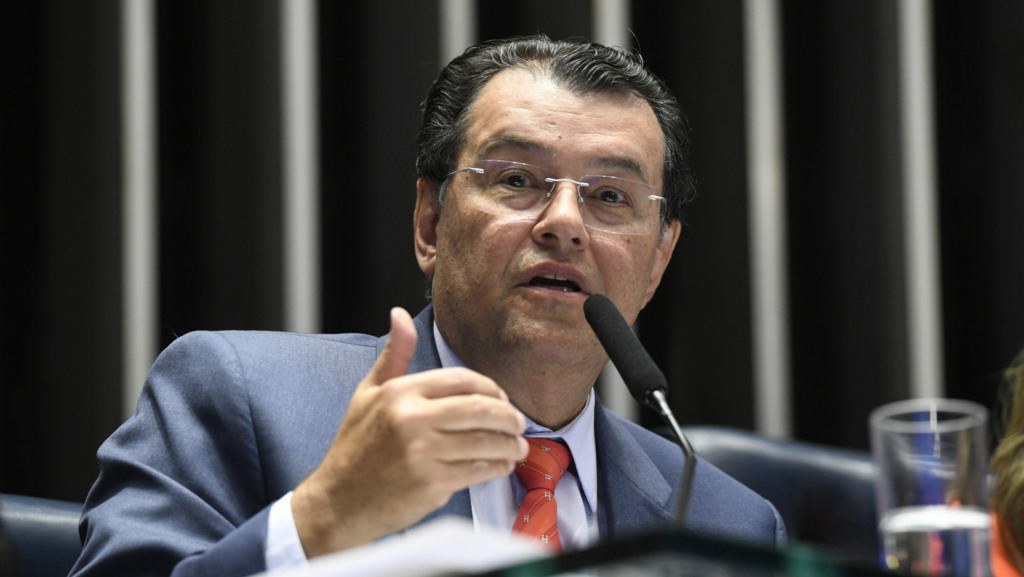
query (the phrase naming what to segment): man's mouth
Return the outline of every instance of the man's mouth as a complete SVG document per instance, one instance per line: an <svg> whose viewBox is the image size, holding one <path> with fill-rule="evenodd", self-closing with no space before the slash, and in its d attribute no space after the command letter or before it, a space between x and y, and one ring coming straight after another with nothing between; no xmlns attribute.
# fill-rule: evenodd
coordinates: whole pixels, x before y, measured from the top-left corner
<svg viewBox="0 0 1024 577"><path fill-rule="evenodd" d="M579 285L573 281L566 278L550 274L533 277L530 281L528 285L549 288L566 292L578 292L581 290Z"/></svg>

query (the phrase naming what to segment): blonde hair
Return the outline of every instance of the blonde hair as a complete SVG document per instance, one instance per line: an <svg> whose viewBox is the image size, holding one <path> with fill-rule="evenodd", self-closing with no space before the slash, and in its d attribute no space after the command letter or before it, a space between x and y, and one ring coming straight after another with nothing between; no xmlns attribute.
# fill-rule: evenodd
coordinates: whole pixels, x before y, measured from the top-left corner
<svg viewBox="0 0 1024 577"><path fill-rule="evenodd" d="M1022 558L1021 554L1024 550L1024 350L1016 358L1004 374L1009 390L1008 403L1004 403L1005 433L999 442L991 460L991 469L993 476L992 508L999 517L999 528L1003 542L1018 569L1022 571Z"/></svg>

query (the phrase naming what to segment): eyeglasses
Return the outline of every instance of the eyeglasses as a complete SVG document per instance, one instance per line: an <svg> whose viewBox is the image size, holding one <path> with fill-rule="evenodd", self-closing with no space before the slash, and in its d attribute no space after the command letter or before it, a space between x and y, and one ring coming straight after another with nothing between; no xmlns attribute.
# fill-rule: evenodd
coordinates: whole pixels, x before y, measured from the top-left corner
<svg viewBox="0 0 1024 577"><path fill-rule="evenodd" d="M615 234L640 235L656 231L660 219L662 204L667 198L654 194L655 188L643 182L611 176L587 175L578 180L555 177L554 173L544 168L519 162L498 160L479 160L476 166L461 168L450 173L448 177L466 172L470 173L474 187L473 199L481 210L496 215L529 221L535 220L553 195L558 183L565 182L575 184L583 222L588 227Z"/></svg>

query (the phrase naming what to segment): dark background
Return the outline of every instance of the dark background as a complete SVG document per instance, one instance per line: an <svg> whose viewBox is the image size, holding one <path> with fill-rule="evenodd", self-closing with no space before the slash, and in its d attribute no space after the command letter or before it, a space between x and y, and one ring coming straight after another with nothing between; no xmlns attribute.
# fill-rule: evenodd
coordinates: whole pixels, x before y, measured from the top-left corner
<svg viewBox="0 0 1024 577"><path fill-rule="evenodd" d="M95 449L121 423L121 182L119 2L14 2L0 19L0 462L0 491L82 501L96 474ZM866 450L868 412L877 405L909 396L900 168L896 3L886 0L783 0L782 7L793 430L800 440ZM160 345L193 329L281 329L283 324L279 7L276 0L157 2ZM683 424L722 424L751 429L754 424L742 7L740 0L633 1L631 30L645 59L675 90L694 126L693 164L701 187L664 285L639 322L641 337L669 377L673 405ZM967 3L940 0L932 3L946 394L994 405L1000 371L1024 345L1024 258L1024 189L1024 4L1012 1ZM384 2L363 1L319 3L323 330L327 332L386 332L388 307L399 304L415 312L424 305L424 283L412 252L413 163L419 104L439 64L438 4L419 0ZM478 2L478 38L542 31L554 37L591 36L590 1Z"/></svg>

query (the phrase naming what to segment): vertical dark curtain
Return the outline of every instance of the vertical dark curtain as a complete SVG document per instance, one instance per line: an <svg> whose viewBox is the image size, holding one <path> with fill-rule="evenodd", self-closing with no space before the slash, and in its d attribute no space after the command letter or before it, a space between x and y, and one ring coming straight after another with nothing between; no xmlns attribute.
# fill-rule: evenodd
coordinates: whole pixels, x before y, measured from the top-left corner
<svg viewBox="0 0 1024 577"><path fill-rule="evenodd" d="M937 137L941 203L943 307L947 389L950 396L976 400L990 406L996 403L1002 370L1024 346L1024 251L1024 162L1024 108L1020 105L1024 99L1024 4L1013 2L989 2L969 5L943 0L935 2L937 115L939 119Z"/></svg>
<svg viewBox="0 0 1024 577"><path fill-rule="evenodd" d="M638 332L670 382L670 402L683 423L715 423L750 429L753 425L751 314L748 232L742 1L664 3L651 0L635 1L635 40L647 64L671 86L693 126L691 161L698 183L698 197L686 212L682 236L658 294L638 320ZM645 423L653 424L651 413L645 413Z"/></svg>
<svg viewBox="0 0 1024 577"><path fill-rule="evenodd" d="M424 278L417 265L413 248L412 225L416 194L414 172L415 136L419 126L420 103L438 69L437 5L432 2L324 2L319 5L321 139L323 319L324 331L384 334L389 330L388 309L400 305L415 314L426 305Z"/></svg>
<svg viewBox="0 0 1024 577"><path fill-rule="evenodd" d="M538 33L543 33L554 39L561 39L573 37L591 38L592 3L588 0L567 0L559 2L550 2L543 0L519 0L513 3L478 2L478 36L480 40Z"/></svg>
<svg viewBox="0 0 1024 577"><path fill-rule="evenodd" d="M119 421L120 343L120 213L118 16L116 3L63 3L59 5L24 3L6 10L0 29L4 53L4 88L0 92L0 268L2 272L0 335L0 490L81 500L96 474L94 450Z"/></svg>
<svg viewBox="0 0 1024 577"><path fill-rule="evenodd" d="M282 317L281 135L279 1L205 1L156 2L158 108L160 345L165 346L180 334L196 329L281 329Z"/></svg>
<svg viewBox="0 0 1024 577"><path fill-rule="evenodd" d="M791 1L784 3L788 232L790 265L794 430L797 436L827 444L868 447L867 417L873 407L908 395L907 344L903 244L896 4L889 2L831 2Z"/></svg>
<svg viewBox="0 0 1024 577"><path fill-rule="evenodd" d="M18 79L20 90L0 90L0 188L0 221L0 267L7 272L0 302L0 317L5 325L0 334L0 407L0 447L3 451L0 472L0 487L25 491L41 483L44 472L35 457L43 450L41 440L30 428L32 422L41 418L42 391L41 367L34 344L41 340L39 317L42 304L36 296L41 291L43 275L41 237L42 210L42 110L35 104L43 97L42 46L43 14L38 4L22 4L0 21L0 47L6 56L20 50L28 57L4 60L8 77ZM16 418L17 414L27 415L28 419Z"/></svg>

